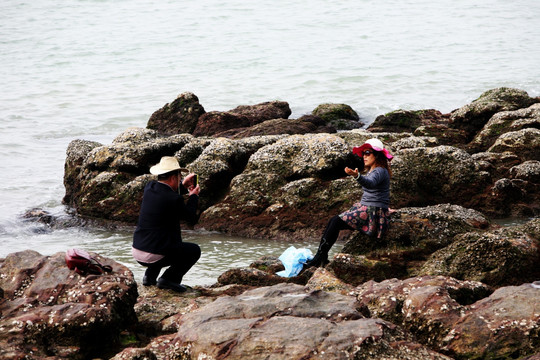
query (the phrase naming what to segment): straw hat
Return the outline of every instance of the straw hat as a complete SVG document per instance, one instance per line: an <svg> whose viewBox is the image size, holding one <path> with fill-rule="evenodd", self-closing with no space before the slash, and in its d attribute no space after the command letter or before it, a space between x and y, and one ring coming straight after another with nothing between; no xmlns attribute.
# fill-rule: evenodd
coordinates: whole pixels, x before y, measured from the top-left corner
<svg viewBox="0 0 540 360"><path fill-rule="evenodd" d="M379 139L373 138L368 140L365 143L359 147L353 147L353 153L362 156L365 149L372 149L376 151L380 151L384 153L384 154L388 160L392 160L394 156L390 154L387 149L385 149L383 144Z"/></svg>
<svg viewBox="0 0 540 360"><path fill-rule="evenodd" d="M150 173L154 175L159 175L178 170L182 172L189 172L188 169L181 168L176 158L171 156L165 156L161 158L159 163L155 165L150 168Z"/></svg>

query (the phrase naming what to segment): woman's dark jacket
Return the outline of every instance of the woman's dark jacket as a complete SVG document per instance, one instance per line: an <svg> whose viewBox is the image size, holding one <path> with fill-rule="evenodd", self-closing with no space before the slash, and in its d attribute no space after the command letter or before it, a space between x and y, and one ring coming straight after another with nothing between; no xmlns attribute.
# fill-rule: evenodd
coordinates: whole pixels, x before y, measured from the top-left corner
<svg viewBox="0 0 540 360"><path fill-rule="evenodd" d="M190 195L185 205L183 197L176 192L169 186L154 180L148 183L145 187L139 218L133 238L133 247L140 250L151 253L156 254L166 255L168 251L179 247L182 242L180 223L181 220L186 221L193 224L197 222L197 216L196 211L198 203L198 195Z"/></svg>

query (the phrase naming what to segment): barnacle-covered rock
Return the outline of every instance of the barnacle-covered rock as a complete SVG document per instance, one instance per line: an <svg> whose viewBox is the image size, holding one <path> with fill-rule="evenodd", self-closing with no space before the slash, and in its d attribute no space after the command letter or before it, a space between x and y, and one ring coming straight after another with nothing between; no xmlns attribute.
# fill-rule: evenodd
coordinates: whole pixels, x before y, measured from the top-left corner
<svg viewBox="0 0 540 360"><path fill-rule="evenodd" d="M112 273L82 276L67 268L63 253L57 253L51 256L43 256L32 249L20 252L13 253L0 260L0 286L4 291L4 295L0 302L0 358L7 359L23 358L30 353L36 358L52 357L77 359L90 358L103 353L118 344L121 331L137 323L134 307L137 297L137 287L131 271L125 266L114 261L92 253L101 264L112 266Z"/></svg>

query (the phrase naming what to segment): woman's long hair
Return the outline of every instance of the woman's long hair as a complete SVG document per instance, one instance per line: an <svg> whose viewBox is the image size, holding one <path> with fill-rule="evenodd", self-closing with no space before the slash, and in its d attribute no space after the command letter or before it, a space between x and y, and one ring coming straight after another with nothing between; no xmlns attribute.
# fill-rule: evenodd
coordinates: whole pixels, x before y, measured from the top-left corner
<svg viewBox="0 0 540 360"><path fill-rule="evenodd" d="M385 155L382 151L374 151L375 161L375 165L381 167L385 168L388 172L390 177L392 177L392 173L390 165L390 163Z"/></svg>

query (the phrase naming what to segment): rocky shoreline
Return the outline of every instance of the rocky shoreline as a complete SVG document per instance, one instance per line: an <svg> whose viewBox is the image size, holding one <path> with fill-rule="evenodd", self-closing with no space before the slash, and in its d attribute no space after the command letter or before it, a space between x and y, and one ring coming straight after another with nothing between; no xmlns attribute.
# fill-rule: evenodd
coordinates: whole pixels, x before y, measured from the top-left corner
<svg viewBox="0 0 540 360"><path fill-rule="evenodd" d="M69 220L54 218L39 210L30 211L27 217L55 227L83 225L87 222L135 224L144 185L151 177L147 169L165 155L175 156L202 180L200 228L254 238L271 239L312 238L315 243L329 217L344 210L361 197L361 189L343 173L344 166L356 166L350 149L374 136L383 140L394 154L392 186L392 224L384 241L374 242L353 231L343 235L346 244L324 269L311 268L290 279L275 275L283 266L276 258L255 259L250 267L225 271L211 288L194 288L182 295L137 285L131 272L111 259L101 259L115 268L112 275L82 277L69 271L62 262L63 253L47 257L30 250L0 258L0 357L8 359L30 358L201 359L352 359L540 359L540 290L534 282L540 280L540 196L540 100L518 89L501 88L487 91L476 100L446 115L435 110L397 111L379 116L366 130L355 111L345 104L322 104L310 114L293 120L287 103L275 101L251 106L240 106L228 112L206 112L194 94L185 93L153 114L146 128L128 129L108 145L76 139L68 146L65 167L65 201L79 216ZM492 220L512 216L528 220L519 225L500 227Z"/></svg>

